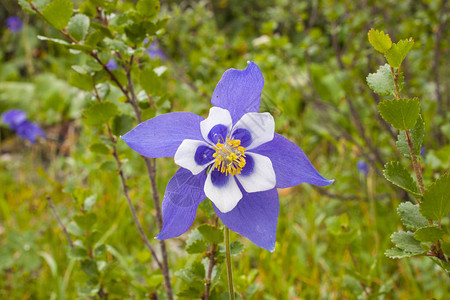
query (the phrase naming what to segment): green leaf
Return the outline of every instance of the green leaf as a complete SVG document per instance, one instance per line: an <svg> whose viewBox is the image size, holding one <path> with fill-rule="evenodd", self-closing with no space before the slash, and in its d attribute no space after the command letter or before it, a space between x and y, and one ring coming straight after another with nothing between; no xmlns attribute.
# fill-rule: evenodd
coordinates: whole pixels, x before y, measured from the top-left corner
<svg viewBox="0 0 450 300"><path fill-rule="evenodd" d="M425 125L423 120L420 115L416 122L415 126L409 131L410 135L413 145L415 155L419 155L424 138L425 134ZM401 154L410 159L410 154L405 131L400 131L398 135L398 139L396 143L397 147Z"/></svg>
<svg viewBox="0 0 450 300"><path fill-rule="evenodd" d="M414 239L414 233L409 231L407 232L403 231L399 231L392 234L391 237L392 242L399 248L408 253L416 254L420 254L426 251L420 246L420 242Z"/></svg>
<svg viewBox="0 0 450 300"><path fill-rule="evenodd" d="M441 220L441 218L447 216L450 211L450 172L440 177L436 182L431 185L425 190L420 208L421 214L428 219L435 220Z"/></svg>
<svg viewBox="0 0 450 300"><path fill-rule="evenodd" d="M152 95L156 95L160 93L162 88L162 81L160 77L151 69L146 68L141 71L140 76L140 82L141 86L145 91L147 94Z"/></svg>
<svg viewBox="0 0 450 300"><path fill-rule="evenodd" d="M400 130L405 130L413 128L419 116L420 110L420 104L419 99L415 98L413 99L387 100L380 102L378 106L378 110L385 121L389 123L394 127Z"/></svg>
<svg viewBox="0 0 450 300"><path fill-rule="evenodd" d="M207 242L212 243L221 243L224 239L223 233L222 230L220 230L212 226L207 224L203 224L197 228Z"/></svg>
<svg viewBox="0 0 450 300"><path fill-rule="evenodd" d="M401 218L403 225L412 230L416 230L422 227L424 227L428 225L428 223L427 219L422 216L419 211L419 205L415 205L409 202L404 202L399 205L397 211L398 214Z"/></svg>
<svg viewBox="0 0 450 300"><path fill-rule="evenodd" d="M83 204L84 210L89 211L91 211L93 206L96 202L97 198L97 195L91 195L84 200Z"/></svg>
<svg viewBox="0 0 450 300"><path fill-rule="evenodd" d="M376 73L372 73L367 76L366 80L370 88L377 94L381 96L387 96L392 95L395 91L395 86L390 67L387 63L379 68Z"/></svg>
<svg viewBox="0 0 450 300"><path fill-rule="evenodd" d="M230 252L231 256L235 256L240 254L242 253L244 249L244 245L240 242L239 241L235 241L230 244Z"/></svg>
<svg viewBox="0 0 450 300"><path fill-rule="evenodd" d="M398 259L403 258L416 256L417 254L406 252L398 248L392 248L387 250L386 249L385 256L386 256L393 259Z"/></svg>
<svg viewBox="0 0 450 300"><path fill-rule="evenodd" d="M120 136L126 133L132 129L133 127L134 118L128 115L124 114L120 114L115 116L112 123L112 133L117 136Z"/></svg>
<svg viewBox="0 0 450 300"><path fill-rule="evenodd" d="M69 0L55 0L46 6L42 12L43 15L47 22L54 27L59 30L64 29L68 24L73 12L73 3Z"/></svg>
<svg viewBox="0 0 450 300"><path fill-rule="evenodd" d="M429 242L434 243L436 242L443 237L444 233L444 231L437 227L431 226L429 227L423 227L417 230L414 234L415 239L421 242Z"/></svg>
<svg viewBox="0 0 450 300"><path fill-rule="evenodd" d="M85 121L87 125L95 126L103 124L107 122L112 118L118 113L118 109L116 105L110 102L103 102L99 103L96 103L92 105L84 111L84 115L86 119Z"/></svg>
<svg viewBox="0 0 450 300"><path fill-rule="evenodd" d="M82 229L88 231L94 226L97 221L97 216L93 213L86 213L88 214L83 214L74 216L74 218L73 218L77 225Z"/></svg>
<svg viewBox="0 0 450 300"><path fill-rule="evenodd" d="M147 20L151 20L155 18L157 15L160 9L160 5L159 1L155 0L139 0L136 6L136 9L139 13L147 18Z"/></svg>
<svg viewBox="0 0 450 300"><path fill-rule="evenodd" d="M376 50L384 54L386 52L391 48L392 44L392 42L388 34L386 34L382 31L375 30L372 28L368 33L368 38L370 43L373 47Z"/></svg>
<svg viewBox="0 0 450 300"><path fill-rule="evenodd" d="M110 150L105 144L101 143L94 143L89 147L90 151L94 152L95 153L101 154L105 154L105 155L110 153Z"/></svg>
<svg viewBox="0 0 450 300"><path fill-rule="evenodd" d="M41 40L48 41L61 45L65 46L66 48L78 50L85 50L89 51L93 50L93 47L89 45L85 45L79 44L69 43L63 40L58 39L54 38L45 37L45 36L38 35L37 38Z"/></svg>
<svg viewBox="0 0 450 300"><path fill-rule="evenodd" d="M94 88L93 81L90 75L86 74L82 74L77 72L72 72L69 78L69 84L80 89L87 91L92 91Z"/></svg>
<svg viewBox="0 0 450 300"><path fill-rule="evenodd" d="M28 2L29 1L23 0L18 0L18 3L26 13L30 14L34 14L37 13L33 10Z"/></svg>
<svg viewBox="0 0 450 300"><path fill-rule="evenodd" d="M409 51L410 51L414 44L414 40L412 38L408 38L410 39L400 40L397 44L393 44L391 48L387 51L386 56L388 62L391 67L396 68L400 67L404 59Z"/></svg>
<svg viewBox="0 0 450 300"><path fill-rule="evenodd" d="M88 16L81 14L77 14L72 17L69 22L67 29L70 35L78 41L83 41L86 36L89 28L90 22L90 20Z"/></svg>
<svg viewBox="0 0 450 300"><path fill-rule="evenodd" d="M97 257L101 256L105 254L107 249L106 250L106 246L103 244L102 244L98 246L94 249L94 256Z"/></svg>
<svg viewBox="0 0 450 300"><path fill-rule="evenodd" d="M394 161L386 164L383 172L386 179L395 185L414 195L416 197L421 197L421 195L417 184L414 180L411 175L399 162Z"/></svg>
<svg viewBox="0 0 450 300"><path fill-rule="evenodd" d="M73 247L75 248L70 248L68 254L69 258L76 259L76 260L81 259L87 258L88 254L87 250L83 248L77 247Z"/></svg>
<svg viewBox="0 0 450 300"><path fill-rule="evenodd" d="M192 265L190 269L190 270L194 276L201 280L203 280L205 276L205 268L201 262L195 261Z"/></svg>
<svg viewBox="0 0 450 300"><path fill-rule="evenodd" d="M203 240L197 240L186 246L186 252L190 254L202 253L206 251L207 247L207 245L205 241Z"/></svg>
<svg viewBox="0 0 450 300"><path fill-rule="evenodd" d="M88 259L81 261L81 269L90 277L95 277L99 275L99 273L96 262L92 260Z"/></svg>
<svg viewBox="0 0 450 300"><path fill-rule="evenodd" d="M72 221L66 227L69 233L75 236L83 236L85 235L85 231L80 228L74 221Z"/></svg>
<svg viewBox="0 0 450 300"><path fill-rule="evenodd" d="M127 46L123 41L110 39L111 38L105 38L104 41L105 43L111 51L116 51L122 54L127 54L128 47Z"/></svg>

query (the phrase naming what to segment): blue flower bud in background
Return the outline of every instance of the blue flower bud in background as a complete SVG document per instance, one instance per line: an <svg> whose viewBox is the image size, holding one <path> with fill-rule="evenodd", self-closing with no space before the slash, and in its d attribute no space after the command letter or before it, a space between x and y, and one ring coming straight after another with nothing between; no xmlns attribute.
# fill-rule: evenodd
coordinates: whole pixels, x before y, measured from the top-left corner
<svg viewBox="0 0 450 300"><path fill-rule="evenodd" d="M114 59L110 59L106 65L106 67L110 70L116 70L118 68L118 64L117 63Z"/></svg>
<svg viewBox="0 0 450 300"><path fill-rule="evenodd" d="M367 176L369 172L369 168L368 164L364 161L360 160L359 162L358 160L357 167L359 172L365 176Z"/></svg>
<svg viewBox="0 0 450 300"><path fill-rule="evenodd" d="M146 52L150 57L151 59L155 59L159 57L161 60L165 60L166 59L165 55L161 49L157 40L154 40L148 47L146 50ZM146 40L144 40L144 45L146 44ZM147 41L148 43L148 38Z"/></svg>
<svg viewBox="0 0 450 300"><path fill-rule="evenodd" d="M16 16L12 16L8 18L7 18L6 22L9 30L14 33L21 31L23 24L21 20L21 19Z"/></svg>
<svg viewBox="0 0 450 300"><path fill-rule="evenodd" d="M35 143L38 136L45 138L46 136L44 132L41 127L37 124L33 122L27 121L27 117L25 112L21 110L13 109L5 112L1 115L1 119L3 123L7 125L10 129L15 131L17 135L23 139L30 141L33 145Z"/></svg>
<svg viewBox="0 0 450 300"><path fill-rule="evenodd" d="M422 146L420 152L420 154L423 158L424 154L425 156L426 150L424 146Z"/></svg>

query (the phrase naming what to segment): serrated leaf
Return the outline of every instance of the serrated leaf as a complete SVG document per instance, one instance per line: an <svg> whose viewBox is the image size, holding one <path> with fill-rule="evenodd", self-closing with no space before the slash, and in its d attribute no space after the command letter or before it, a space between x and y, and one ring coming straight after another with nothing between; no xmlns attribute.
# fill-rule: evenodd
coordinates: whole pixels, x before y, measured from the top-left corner
<svg viewBox="0 0 450 300"><path fill-rule="evenodd" d="M378 104L378 109L383 119L394 127L400 130L405 130L410 129L414 127L419 115L420 111L420 104L419 99L415 98L413 99L387 100L383 101Z"/></svg>
<svg viewBox="0 0 450 300"><path fill-rule="evenodd" d="M386 250L385 255L386 256L393 259L399 259L403 258L416 256L418 254L409 253L402 250L398 248L393 248Z"/></svg>
<svg viewBox="0 0 450 300"><path fill-rule="evenodd" d="M414 239L414 233L409 231L408 232L402 231L398 231L400 232L396 232L391 235L391 239L395 246L407 253L418 254L425 252L425 250L421 248L420 243L420 242Z"/></svg>
<svg viewBox="0 0 450 300"><path fill-rule="evenodd" d="M83 259L87 257L88 255L88 253L86 249L78 247L74 247L69 249L68 254L69 258L76 259L76 260L81 259Z"/></svg>
<svg viewBox="0 0 450 300"><path fill-rule="evenodd" d="M230 244L230 252L231 256L235 256L240 254L242 253L244 249L244 245L240 242L239 241L235 241Z"/></svg>
<svg viewBox="0 0 450 300"><path fill-rule="evenodd" d="M420 208L420 211L423 216L431 220L435 220L439 221L443 217L447 216L450 211L450 172L440 177L436 182L431 185L425 190Z"/></svg>
<svg viewBox="0 0 450 300"><path fill-rule="evenodd" d="M429 242L434 243L436 242L443 237L444 233L444 231L437 227L432 226L428 227L423 227L418 229L414 234L414 238L419 241L422 242Z"/></svg>
<svg viewBox="0 0 450 300"><path fill-rule="evenodd" d="M132 129L133 127L134 118L128 115L124 114L120 114L115 116L112 123L112 133L117 136L120 136L126 133Z"/></svg>
<svg viewBox="0 0 450 300"><path fill-rule="evenodd" d="M415 126L409 131L410 135L413 145L415 155L419 155L424 138L425 134L425 125L421 116L420 115L416 122ZM400 131L398 135L398 139L396 143L397 147L401 154L410 159L410 154L405 131Z"/></svg>
<svg viewBox="0 0 450 300"><path fill-rule="evenodd" d="M396 68L400 67L408 52L410 51L414 44L414 40L412 38L408 38L410 39L401 40L396 44L394 43L390 49L386 53L386 58L388 62L391 67Z"/></svg>
<svg viewBox="0 0 450 300"><path fill-rule="evenodd" d="M222 230L219 230L212 226L207 224L203 224L197 228L198 230L202 235L205 240L210 243L221 243L224 239L224 238Z"/></svg>
<svg viewBox="0 0 450 300"><path fill-rule="evenodd" d="M387 96L392 95L395 91L395 86L390 67L387 63L384 65L379 67L376 73L372 73L367 76L366 80L370 88L377 94L381 96Z"/></svg>
<svg viewBox="0 0 450 300"><path fill-rule="evenodd" d="M55 0L48 4L44 9L42 13L46 21L51 25L57 29L60 30L64 29L67 25L73 13L73 3L69 0Z"/></svg>
<svg viewBox="0 0 450 300"><path fill-rule="evenodd" d="M207 245L205 241L203 240L197 240L186 246L186 252L190 254L202 253L206 251L207 247Z"/></svg>
<svg viewBox="0 0 450 300"><path fill-rule="evenodd" d="M85 214L82 214L74 216L74 218L73 218L77 225L82 229L88 231L94 226L97 221L97 216L93 213L89 213Z"/></svg>
<svg viewBox="0 0 450 300"><path fill-rule="evenodd" d="M399 205L397 211L398 214L401 218L403 225L412 230L416 230L422 227L424 227L428 225L428 223L427 219L420 214L419 209L419 205L415 205L409 202L404 202Z"/></svg>
<svg viewBox="0 0 450 300"><path fill-rule="evenodd" d="M401 188L417 197L421 197L417 183L414 180L409 172L398 162L390 162L386 164L383 173L386 179L395 185Z"/></svg>
<svg viewBox="0 0 450 300"><path fill-rule="evenodd" d="M157 15L160 9L160 5L159 1L155 0L140 0L136 5L136 9L141 15L145 16L147 20L153 20Z"/></svg>
<svg viewBox="0 0 450 300"><path fill-rule="evenodd" d="M69 84L80 89L87 91L92 91L94 88L92 77L87 74L83 74L76 72L72 72L69 78Z"/></svg>
<svg viewBox="0 0 450 300"><path fill-rule="evenodd" d="M192 265L190 269L190 270L195 277L201 280L203 280L205 276L205 268L201 262L195 261Z"/></svg>
<svg viewBox="0 0 450 300"><path fill-rule="evenodd" d="M69 22L67 29L70 35L78 41L82 41L86 37L90 24L90 20L88 16L81 14L77 14L72 17Z"/></svg>
<svg viewBox="0 0 450 300"><path fill-rule="evenodd" d="M106 123L118 113L118 109L116 105L110 102L102 102L100 103L96 103L92 105L84 111L85 120L86 124L94 126L100 125Z"/></svg>
<svg viewBox="0 0 450 300"><path fill-rule="evenodd" d="M140 74L140 82L141 86L145 91L147 94L152 95L156 95L160 93L162 88L162 81L160 77L151 69L143 69L141 73Z"/></svg>
<svg viewBox="0 0 450 300"><path fill-rule="evenodd" d="M391 48L392 44L392 42L388 34L386 34L382 31L379 31L372 28L368 33L368 38L370 43L373 47L376 50L384 54L386 52Z"/></svg>

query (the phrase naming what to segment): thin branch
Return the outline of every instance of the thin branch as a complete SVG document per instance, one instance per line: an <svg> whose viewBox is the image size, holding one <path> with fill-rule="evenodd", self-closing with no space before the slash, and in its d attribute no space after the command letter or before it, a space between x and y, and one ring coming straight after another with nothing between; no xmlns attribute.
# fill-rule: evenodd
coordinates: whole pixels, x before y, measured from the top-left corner
<svg viewBox="0 0 450 300"><path fill-rule="evenodd" d="M205 279L205 293L203 299L204 300L209 300L210 291L211 285L211 281L212 271L216 262L215 256L217 249L218 244L214 243L210 245L210 249L206 254L209 260L208 267L207 275ZM214 217L214 226L217 230L218 222L218 218L216 214Z"/></svg>
<svg viewBox="0 0 450 300"><path fill-rule="evenodd" d="M62 222L58 213L50 196L48 195L47 194L46 198L56 218L64 233L69 243L69 245L72 249L74 246L73 242L65 226Z"/></svg>

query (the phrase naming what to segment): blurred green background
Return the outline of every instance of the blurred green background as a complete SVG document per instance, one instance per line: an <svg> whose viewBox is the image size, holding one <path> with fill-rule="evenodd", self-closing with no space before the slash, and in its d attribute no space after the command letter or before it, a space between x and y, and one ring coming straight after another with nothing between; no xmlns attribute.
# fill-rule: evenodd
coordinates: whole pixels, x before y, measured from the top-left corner
<svg viewBox="0 0 450 300"><path fill-rule="evenodd" d="M444 299L450 292L448 275L425 257L393 261L382 254L392 246L389 235L402 227L395 208L409 197L386 182L381 173L384 163L400 156L395 147L396 132L378 116L376 105L380 99L367 88L365 77L385 61L370 46L366 36L370 28L385 30L393 40L414 37L415 45L403 65L406 97L419 97L427 131L422 160L426 185L450 167L450 128L448 0L369 1L213 0L208 1L162 1L159 18L169 17L168 25L156 34L165 59L149 59L148 64L155 67L164 66L156 110L144 112L144 118L171 111L189 111L206 116L214 88L224 71L231 67L243 69L249 59L261 68L265 80L261 110L272 112L276 121L276 130L298 144L324 177L337 180L331 187L317 188L306 184L280 191L281 205L275 253L271 254L236 234L231 238L245 243L244 253L234 257L235 290L245 299ZM84 125L81 113L91 99L90 95L68 84L71 66L87 63L85 56L73 54L61 46L37 39L37 35L62 37L36 16L25 14L15 0L2 0L0 6L0 113L12 108L24 109L30 120L41 124L48 138L32 145L18 138L6 126L0 127L0 299L95 299L82 290L86 275L75 259L67 257L68 244L45 198L51 195L64 224L68 224L81 205L79 199L94 195L96 202L93 208L98 218L96 228L108 249L104 259L112 264L103 281L111 299L149 299L149 290L156 290L160 298L164 299L161 277L141 241L125 202L112 157L87 150L99 137L99 130ZM131 195L149 238L157 234L149 183L139 156L120 141L118 145ZM169 258L175 291L183 290L189 284L177 272L193 261L183 248L189 234L168 241ZM158 184L160 195L177 168L172 159L158 159ZM120 98L120 91L112 86L109 99L125 112L133 111ZM14 34L6 25L6 17L17 16L23 21L23 29ZM209 203L205 201L193 226L209 222ZM223 270L217 296L226 288L226 275ZM357 165L361 160L368 164L368 174L358 170ZM75 7L81 5L81 1L73 1Z"/></svg>

